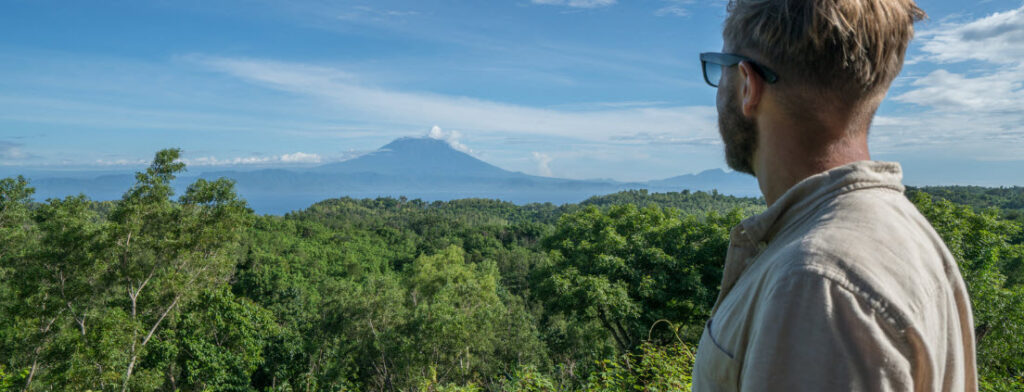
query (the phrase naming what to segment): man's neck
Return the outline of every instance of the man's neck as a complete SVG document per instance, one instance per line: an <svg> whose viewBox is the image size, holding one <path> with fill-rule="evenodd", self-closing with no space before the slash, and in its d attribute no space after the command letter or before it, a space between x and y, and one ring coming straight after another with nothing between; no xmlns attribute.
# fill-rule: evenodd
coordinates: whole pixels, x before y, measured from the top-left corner
<svg viewBox="0 0 1024 392"><path fill-rule="evenodd" d="M790 124L774 123L761 125L761 133L757 152L754 158L756 175L762 192L769 207L792 187L807 177L854 162L870 159L867 143L867 131L861 132L851 135L846 130L832 129L801 129ZM817 137L808 137L808 135L817 135Z"/></svg>

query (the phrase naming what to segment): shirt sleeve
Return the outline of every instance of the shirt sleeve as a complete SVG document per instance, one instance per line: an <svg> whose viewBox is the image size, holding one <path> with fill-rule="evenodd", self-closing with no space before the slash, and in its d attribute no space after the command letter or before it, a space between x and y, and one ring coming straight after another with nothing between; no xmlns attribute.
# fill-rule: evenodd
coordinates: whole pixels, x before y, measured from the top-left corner
<svg viewBox="0 0 1024 392"><path fill-rule="evenodd" d="M846 285L816 273L800 271L782 280L771 289L757 312L743 361L740 386L742 391L823 391L830 390L899 391L912 390L911 357L901 335L872 304L872 300L850 289L853 285Z"/></svg>

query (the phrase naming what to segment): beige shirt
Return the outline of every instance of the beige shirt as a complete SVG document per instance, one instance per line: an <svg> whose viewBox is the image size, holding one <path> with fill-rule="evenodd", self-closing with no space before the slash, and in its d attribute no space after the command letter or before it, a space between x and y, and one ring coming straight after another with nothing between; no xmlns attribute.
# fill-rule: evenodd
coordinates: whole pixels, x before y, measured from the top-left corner
<svg viewBox="0 0 1024 392"><path fill-rule="evenodd" d="M732 230L720 294L701 338L693 374L693 391L973 391L977 389L973 324L969 299L956 262L936 232L903 193L901 168L897 163L861 161L814 175L794 186L762 214L747 219Z"/></svg>

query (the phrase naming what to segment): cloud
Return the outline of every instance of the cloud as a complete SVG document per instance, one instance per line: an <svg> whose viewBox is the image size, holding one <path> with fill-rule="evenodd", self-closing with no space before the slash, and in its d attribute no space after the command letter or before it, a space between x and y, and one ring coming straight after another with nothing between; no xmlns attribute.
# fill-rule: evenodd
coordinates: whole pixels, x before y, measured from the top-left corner
<svg viewBox="0 0 1024 392"><path fill-rule="evenodd" d="M558 5L576 8L596 8L610 6L616 4L617 0L531 0L531 2L535 4L552 5Z"/></svg>
<svg viewBox="0 0 1024 392"><path fill-rule="evenodd" d="M716 146L722 144L721 138L715 137L684 138L665 133L637 132L632 134L611 137L612 140L634 144L672 145Z"/></svg>
<svg viewBox="0 0 1024 392"><path fill-rule="evenodd" d="M143 159L97 159L94 163L100 166L135 166L146 165L150 163L150 161Z"/></svg>
<svg viewBox="0 0 1024 392"><path fill-rule="evenodd" d="M460 132L454 130L452 131L443 131L439 126L434 125L428 133L428 137L433 139L445 141L454 149L467 153L474 153L470 148L458 141L462 135Z"/></svg>
<svg viewBox="0 0 1024 392"><path fill-rule="evenodd" d="M21 149L24 144L6 141L0 141L0 159L5 160L23 160L32 157L32 156Z"/></svg>
<svg viewBox="0 0 1024 392"><path fill-rule="evenodd" d="M915 58L913 62L926 61L941 63L951 63L972 60L978 60L998 64L1018 64L1024 56L1024 5L1020 8L993 14L976 20L963 23L945 23L934 29L918 33L918 39L922 40L921 50L927 54L922 58Z"/></svg>
<svg viewBox="0 0 1024 392"><path fill-rule="evenodd" d="M911 152L918 151L941 152L941 156L951 159L956 158L965 158L983 160L1019 160L1024 153L1024 113L1000 113L981 115L967 111L935 111L912 115L890 116L876 116L870 136L873 153Z"/></svg>
<svg viewBox="0 0 1024 392"><path fill-rule="evenodd" d="M532 158L537 165L537 171L539 175L546 177L552 177L552 172L549 166L553 159L548 155L544 153L538 152L532 152Z"/></svg>
<svg viewBox="0 0 1024 392"><path fill-rule="evenodd" d="M223 159L211 156L192 158L183 158L179 160L189 166L217 166L250 165L287 164L310 164L321 163L323 160L320 155L314 153L294 152L296 153L268 156L255 156L228 158Z"/></svg>
<svg viewBox="0 0 1024 392"><path fill-rule="evenodd" d="M656 16L673 16L680 17L689 16L690 12L687 6L693 3L693 0L664 0L668 4L658 9L655 13Z"/></svg>
<svg viewBox="0 0 1024 392"><path fill-rule="evenodd" d="M998 160L1017 159L1024 154L1024 72L1020 59L1024 56L1024 6L1017 9L957 23L945 22L937 29L920 33L916 44L924 54L908 64L918 68L927 67L931 68L924 76L913 78L903 77L891 97L892 101L920 106L923 110L895 116L877 116L872 126L872 143L878 151L939 151L952 157ZM947 64L973 62L966 72L951 71Z"/></svg>
<svg viewBox="0 0 1024 392"><path fill-rule="evenodd" d="M383 125L414 127L424 123L447 124L451 127L481 133L557 136L596 141L610 141L611 137L641 130L648 132L670 135L677 138L700 138L717 137L717 116L714 106L644 107L640 106L581 111L540 108L489 101L476 98L394 90L366 85L360 78L347 72L327 67L262 60L191 56L192 61L226 73L240 79L277 90L319 98L331 104L334 109L349 117L359 117Z"/></svg>
<svg viewBox="0 0 1024 392"><path fill-rule="evenodd" d="M180 162L184 163L188 166L230 166L253 165L277 165L300 164L314 164L323 162L324 160L320 155L313 153L296 152L277 155L263 156L257 153L250 156L227 158L220 158L213 156L196 157L179 159ZM93 165L104 166L145 166L152 162L145 159L116 158L118 159L98 159L91 162ZM74 164L71 161L66 164Z"/></svg>
<svg viewBox="0 0 1024 392"><path fill-rule="evenodd" d="M665 107L670 106L670 102L666 101L615 101L611 102L585 102L561 104L550 107L553 109L577 111L595 111L613 109L642 108Z"/></svg>
<svg viewBox="0 0 1024 392"><path fill-rule="evenodd" d="M314 153L310 154L301 152L297 152L292 154L284 154L278 157L280 162L285 163L319 163L323 160L319 155Z"/></svg>
<svg viewBox="0 0 1024 392"><path fill-rule="evenodd" d="M368 6L354 6L347 10L339 13L335 16L340 20L349 21L373 21L380 22L392 18L399 18L419 15L419 11L401 10L378 9Z"/></svg>
<svg viewBox="0 0 1024 392"><path fill-rule="evenodd" d="M945 111L968 111L976 113L997 112L1022 112L1024 97L1024 66L1003 69L987 75L972 77L939 69L913 81L910 85L912 90L892 97L896 101L915 104Z"/></svg>

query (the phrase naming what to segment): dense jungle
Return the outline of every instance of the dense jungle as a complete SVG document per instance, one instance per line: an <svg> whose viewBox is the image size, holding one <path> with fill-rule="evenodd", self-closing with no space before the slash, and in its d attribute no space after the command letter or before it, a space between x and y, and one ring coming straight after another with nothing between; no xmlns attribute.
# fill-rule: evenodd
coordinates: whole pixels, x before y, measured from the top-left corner
<svg viewBox="0 0 1024 392"><path fill-rule="evenodd" d="M283 216L254 215L228 179L198 180L176 196L169 183L185 169L175 149L161 150L120 200L99 202L80 196L35 201L31 183L21 176L0 180L0 391L98 390L141 391L688 391L695 345L718 292L730 227L765 208L763 200L700 192L652 193L640 190L595 197L577 204L518 204L480 199L428 202L403 198L329 199ZM958 261L972 297L982 389L996 392L1024 389L1024 188L927 187L908 189L907 195L939 231Z"/></svg>

